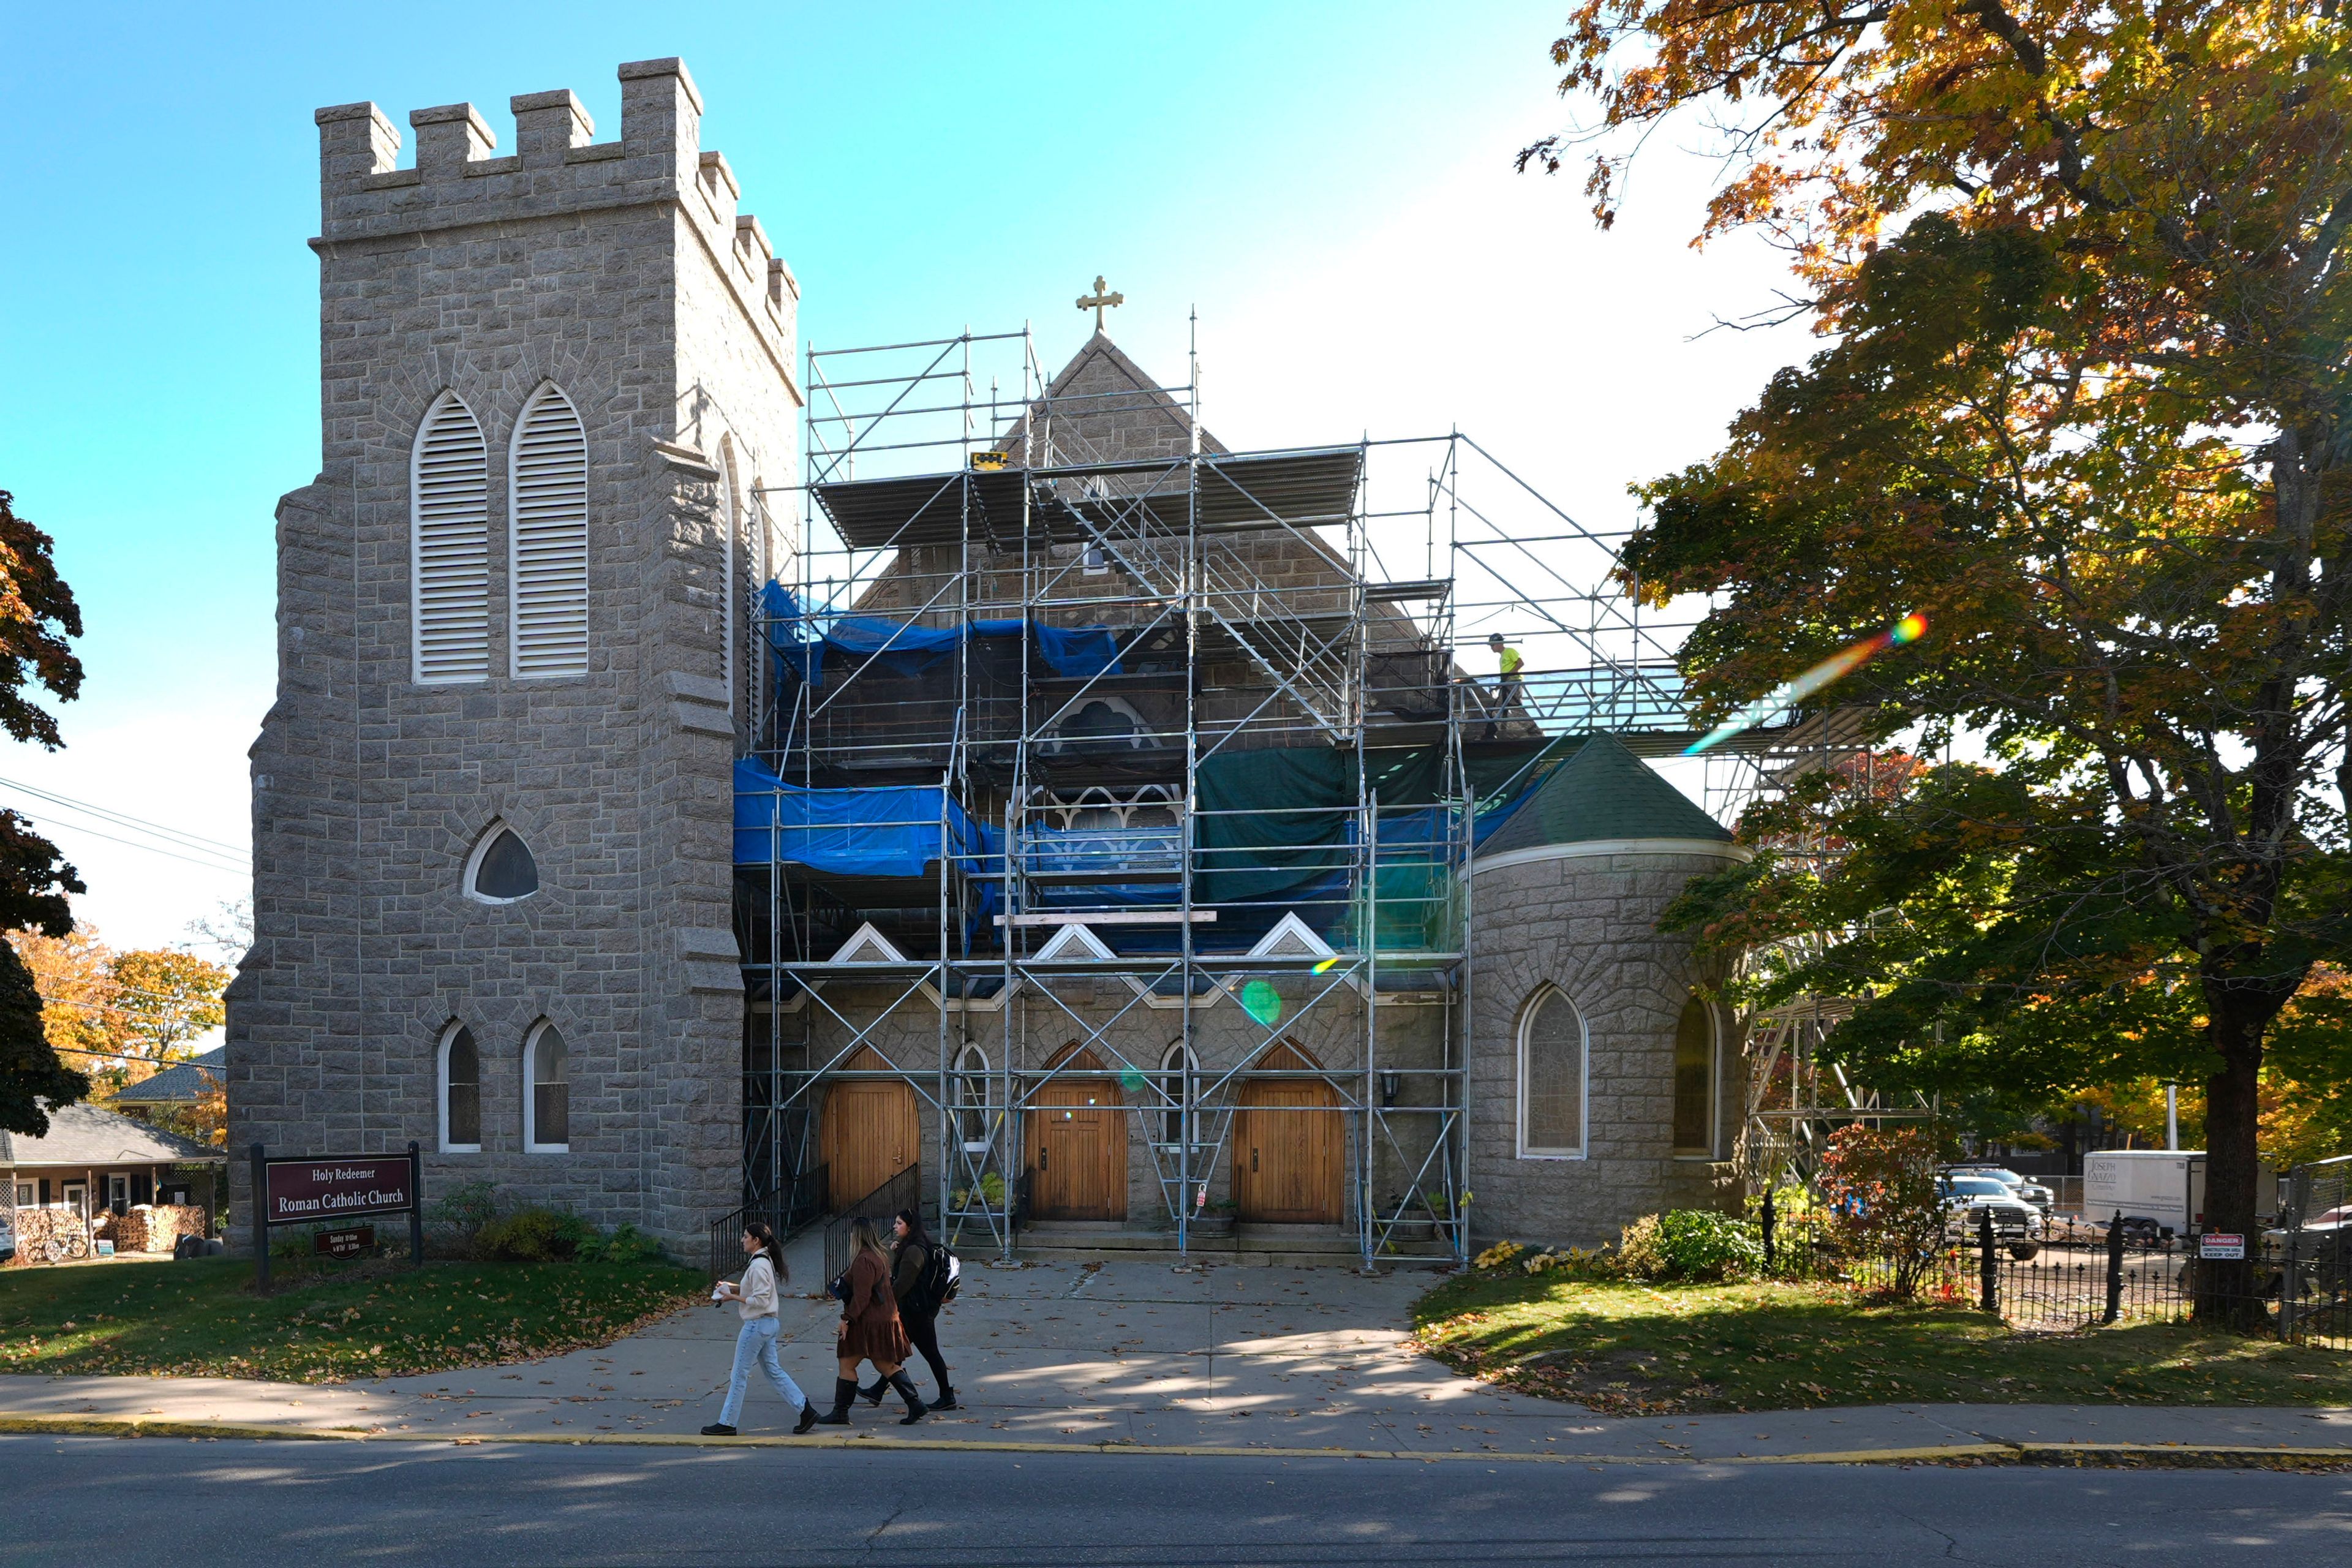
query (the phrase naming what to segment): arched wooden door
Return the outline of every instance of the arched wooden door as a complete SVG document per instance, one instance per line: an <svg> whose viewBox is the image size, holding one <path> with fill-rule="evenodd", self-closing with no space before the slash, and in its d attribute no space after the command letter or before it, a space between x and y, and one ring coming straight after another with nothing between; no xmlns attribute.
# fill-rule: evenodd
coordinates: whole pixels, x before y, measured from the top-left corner
<svg viewBox="0 0 2352 1568"><path fill-rule="evenodd" d="M1236 1101L1234 1190L1239 1218L1244 1222L1338 1225L1342 1217L1343 1127L1338 1094L1327 1080L1246 1081ZM1318 1065L1286 1041L1271 1049L1257 1065L1270 1070L1315 1071Z"/></svg>
<svg viewBox="0 0 2352 1568"><path fill-rule="evenodd" d="M1025 1117L1031 1215L1040 1220L1124 1220L1127 1204L1127 1141L1124 1110L1113 1082L1093 1078L1055 1078L1039 1090ZM1099 1060L1088 1050L1071 1047L1053 1064L1081 1071L1099 1071Z"/></svg>
<svg viewBox="0 0 2352 1568"><path fill-rule="evenodd" d="M870 1194L908 1166L919 1164L922 1143L917 1097L911 1086L904 1081L871 1079L835 1082L827 1088L821 1119L820 1151L826 1166L830 1205L838 1212ZM889 1065L870 1048L862 1048L842 1066L848 1070L887 1070Z"/></svg>

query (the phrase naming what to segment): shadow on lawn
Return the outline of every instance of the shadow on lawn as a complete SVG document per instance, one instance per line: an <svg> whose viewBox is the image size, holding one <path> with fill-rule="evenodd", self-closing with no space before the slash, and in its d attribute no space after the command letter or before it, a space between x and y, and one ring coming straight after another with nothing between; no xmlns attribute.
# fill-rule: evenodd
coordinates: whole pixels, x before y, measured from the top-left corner
<svg viewBox="0 0 2352 1568"><path fill-rule="evenodd" d="M1417 1343L1449 1368L1498 1385L1612 1414L1666 1414L1902 1403L2100 1403L2325 1405L2352 1403L2352 1356L2175 1324L2131 1323L2065 1332L2021 1332L1960 1305L1878 1305L1840 1286L1770 1283L1681 1286L1486 1275L1447 1280L1416 1303Z"/></svg>

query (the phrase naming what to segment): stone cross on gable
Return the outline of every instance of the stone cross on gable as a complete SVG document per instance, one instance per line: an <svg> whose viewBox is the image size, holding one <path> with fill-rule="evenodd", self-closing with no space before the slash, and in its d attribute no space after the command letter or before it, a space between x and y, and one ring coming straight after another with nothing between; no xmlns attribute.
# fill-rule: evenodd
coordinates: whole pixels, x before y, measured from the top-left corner
<svg viewBox="0 0 2352 1568"><path fill-rule="evenodd" d="M1103 331L1105 308L1119 306L1124 303L1123 294L1116 292L1106 292L1106 279L1099 275L1094 281L1094 294L1081 297L1075 302L1079 310L1094 309L1097 316L1097 332Z"/></svg>

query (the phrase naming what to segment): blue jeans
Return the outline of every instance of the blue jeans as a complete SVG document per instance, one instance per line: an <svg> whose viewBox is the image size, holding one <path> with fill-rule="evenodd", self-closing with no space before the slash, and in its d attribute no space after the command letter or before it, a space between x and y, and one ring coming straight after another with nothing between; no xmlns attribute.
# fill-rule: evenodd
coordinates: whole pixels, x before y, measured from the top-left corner
<svg viewBox="0 0 2352 1568"><path fill-rule="evenodd" d="M808 1405L805 1394L782 1369L777 1349L778 1318L770 1314L745 1321L739 1333L728 1391L719 1423L730 1426L737 1425L753 1364L757 1363L776 1390L796 1411Z"/></svg>

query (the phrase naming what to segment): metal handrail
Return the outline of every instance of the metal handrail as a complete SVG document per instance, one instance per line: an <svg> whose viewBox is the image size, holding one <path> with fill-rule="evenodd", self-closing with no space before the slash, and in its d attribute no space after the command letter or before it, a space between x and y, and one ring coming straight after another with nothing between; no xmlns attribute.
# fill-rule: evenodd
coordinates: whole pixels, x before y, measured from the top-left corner
<svg viewBox="0 0 2352 1568"><path fill-rule="evenodd" d="M767 1222L782 1245L824 1215L829 1169L822 1163L808 1169L793 1173L783 1185L710 1221L709 1228L709 1268L713 1280L740 1272L743 1260L740 1241L745 1226L755 1220Z"/></svg>

